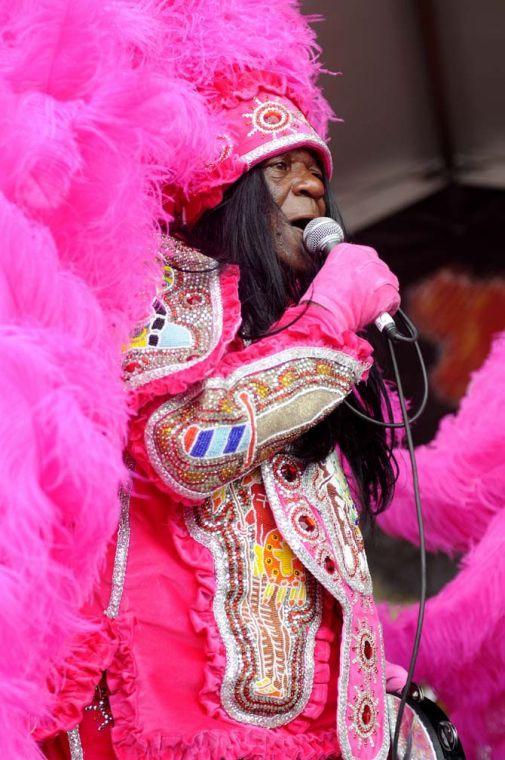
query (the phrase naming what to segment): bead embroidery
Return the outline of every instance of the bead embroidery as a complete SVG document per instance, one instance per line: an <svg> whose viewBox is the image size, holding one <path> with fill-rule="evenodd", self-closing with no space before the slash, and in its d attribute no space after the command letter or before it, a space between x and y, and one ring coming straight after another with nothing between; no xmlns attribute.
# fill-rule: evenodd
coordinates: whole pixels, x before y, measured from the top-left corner
<svg viewBox="0 0 505 760"><path fill-rule="evenodd" d="M258 96L254 100L256 106L252 112L243 113L243 117L251 121L251 129L247 136L249 137L258 132L268 135L283 132L297 133L302 126L304 127L308 126L308 122L302 113L296 109L290 108L284 103L277 98L273 97L263 102Z"/></svg>
<svg viewBox="0 0 505 760"><path fill-rule="evenodd" d="M212 170L225 161L229 158L233 150L233 141L227 134L217 135L217 141L221 143L218 155L215 160L210 162L206 163L206 169Z"/></svg>
<svg viewBox="0 0 505 760"><path fill-rule="evenodd" d="M114 719L111 710L109 699L109 691L106 680L106 674L104 673L99 684L97 685L93 701L91 704L85 707L85 711L92 712L98 720L98 731L102 731L110 726L114 725Z"/></svg>
<svg viewBox="0 0 505 760"><path fill-rule="evenodd" d="M358 664L361 670L371 673L377 674L377 656L374 633L371 628L364 619L359 622L359 629L357 633L353 634L353 642L352 649L356 656L353 661Z"/></svg>
<svg viewBox="0 0 505 760"><path fill-rule="evenodd" d="M240 475L243 471L296 438L341 401L349 391L362 368L359 362L340 352L322 348L303 348L285 350L242 367L226 379L211 379L182 396L170 400L160 406L149 418L145 432L146 447L153 465L162 479L180 494L194 498L204 496Z"/></svg>
<svg viewBox="0 0 505 760"><path fill-rule="evenodd" d="M162 238L160 252L165 260L163 285L153 303L151 316L147 324L138 330L124 356L123 367L125 380L130 387L135 388L192 365L208 356L216 347L222 332L223 317L218 268L215 261L171 238Z"/></svg>
<svg viewBox="0 0 505 760"><path fill-rule="evenodd" d="M385 691L384 658L381 630L371 593L371 583L362 544L357 535L356 513L348 501L350 497L337 459L332 453L325 462L307 466L304 471L297 459L285 454L278 454L262 465L263 480L276 522L290 546L306 567L342 605L343 619L338 693L337 728L343 760L386 760L389 747L389 735L384 700ZM346 541L351 534L358 557L363 553L363 562L359 561L356 566L362 570L362 577L357 580L350 575L339 541ZM312 542L298 530L297 521L301 502L319 528L318 541ZM287 462L299 470L295 476L291 471L288 479L281 477ZM336 530L334 511L339 508L341 524ZM296 490L292 488L290 481L301 484Z"/></svg>
<svg viewBox="0 0 505 760"><path fill-rule="evenodd" d="M353 703L350 705L351 713L351 730L355 733L358 738L358 750L362 747L363 743L368 742L373 747L375 742L374 737L376 733L377 723L377 710L378 702L374 697L373 693L369 688L361 689L356 686L356 692Z"/></svg>
<svg viewBox="0 0 505 760"><path fill-rule="evenodd" d="M294 149L301 146L313 146L318 149L328 152L328 147L324 140L318 136L315 132L307 132L277 137L260 145L245 153L241 157L249 168L260 161L285 150Z"/></svg>
<svg viewBox="0 0 505 760"><path fill-rule="evenodd" d="M227 650L226 671L221 694L224 708L235 720L269 727L283 725L298 715L304 708L311 692L314 668L313 657L315 635L321 621L321 605L316 583L287 545L276 525L267 500L259 471L255 470L230 486L220 489L201 506L186 511L186 519L191 535L210 549L214 557L217 579L214 613Z"/></svg>
<svg viewBox="0 0 505 760"><path fill-rule="evenodd" d="M366 559L362 535L359 526L359 519L346 482L335 455L330 455L324 462L307 469L303 476L308 498L313 504L318 504L332 543L339 555L338 565L340 572L351 588L366 594L372 593L371 580Z"/></svg>

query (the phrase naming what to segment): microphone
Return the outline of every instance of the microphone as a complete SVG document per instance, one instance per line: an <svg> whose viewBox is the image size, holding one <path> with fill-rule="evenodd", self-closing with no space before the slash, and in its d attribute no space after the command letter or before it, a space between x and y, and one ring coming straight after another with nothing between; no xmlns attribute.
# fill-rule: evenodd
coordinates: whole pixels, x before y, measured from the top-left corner
<svg viewBox="0 0 505 760"><path fill-rule="evenodd" d="M335 246L343 242L345 238L344 233L341 227L334 219L327 217L319 217L310 221L305 228L303 234L303 242L307 252L315 256L328 255ZM399 334L392 316L386 312L381 314L375 319L374 324L380 332L385 331L392 338Z"/></svg>

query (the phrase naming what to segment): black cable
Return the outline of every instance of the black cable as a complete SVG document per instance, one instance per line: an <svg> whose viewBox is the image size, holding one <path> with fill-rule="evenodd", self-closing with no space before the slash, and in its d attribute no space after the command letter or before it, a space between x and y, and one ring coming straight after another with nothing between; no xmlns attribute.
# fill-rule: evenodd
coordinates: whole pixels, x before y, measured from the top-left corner
<svg viewBox="0 0 505 760"><path fill-rule="evenodd" d="M405 429L405 433L412 469L412 478L419 534L421 573L421 586L415 638L408 670L407 680L402 691L402 695L398 711L394 735L392 756L394 760L398 760L398 745L401 723L405 708L407 698L410 692L419 649L424 618L426 599L426 551L423 519L419 487L418 473L414 447L408 414L395 352L392 340L387 340L391 357ZM408 760L407 756L401 760Z"/></svg>
<svg viewBox="0 0 505 760"><path fill-rule="evenodd" d="M407 419L410 425L417 420L424 411L428 400L429 390L429 385L427 371L420 347L417 341L417 330L405 313L399 309L399 311L411 334L407 342L412 342L416 351L420 365L423 384L423 395L419 407L413 416ZM356 414L356 415L370 423L381 427L385 427L390 429L405 428L405 422L396 422L391 421L387 422L376 420L357 409L348 401L345 400L342 402ZM398 337L399 333L392 336L386 334L390 348L393 343L390 342L398 339L403 340L408 336ZM415 336L415 340L410 340Z"/></svg>
<svg viewBox="0 0 505 760"><path fill-rule="evenodd" d="M386 324L383 330L387 337L397 341L411 343L416 343L419 337L417 329L402 309L398 309L396 315L401 317L408 329L410 334L406 335L400 332L395 323Z"/></svg>

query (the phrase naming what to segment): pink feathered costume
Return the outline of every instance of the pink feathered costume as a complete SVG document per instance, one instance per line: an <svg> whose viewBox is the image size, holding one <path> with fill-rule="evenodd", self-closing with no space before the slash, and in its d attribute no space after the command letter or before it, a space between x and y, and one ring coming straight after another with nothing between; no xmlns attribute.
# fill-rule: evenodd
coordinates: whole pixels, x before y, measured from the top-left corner
<svg viewBox="0 0 505 760"><path fill-rule="evenodd" d="M117 539L87 615L100 623L96 633L81 640L61 671L54 720L39 731L39 737L67 729L73 751L81 740L86 757L95 757L94 738L79 739L76 726L105 670L112 718L112 742L117 758L158 757L219 758L323 758L339 754L347 760L385 760L389 749L383 645L357 514L337 454L308 467L289 454L289 444L331 412L366 374L371 362L369 345L354 333L381 312L397 305L397 281L371 250L345 246L329 258L310 291L311 304L288 308L276 334L245 347L239 337L238 273L233 266L220 271L215 262L175 240L165 239L161 248L165 274L148 321L135 336L122 364L135 414L130 426L128 450L135 474L122 499L122 515ZM292 147L315 150L330 173L331 159L326 145L293 102L276 90L271 78L250 76L227 95L229 132L217 166L238 155L241 172Z"/></svg>
<svg viewBox="0 0 505 760"><path fill-rule="evenodd" d="M315 84L320 68L314 34L292 0L205 0L162 2L83 0L1 0L0 5L0 139L0 331L1 361L0 596L2 601L0 677L0 756L25 759L40 757L32 730L51 710L47 680L56 678L54 663L60 661L73 637L88 627L79 611L90 592L119 518L118 488L127 475L122 460L129 412L128 399L120 377L121 350L144 315L160 279L155 231L159 220L171 221L158 188L169 183L185 194L201 171L214 161L222 148L222 119L208 108L205 92L225 68L240 73L246 69L275 71L279 82L303 95L304 111L322 134L331 111ZM216 175L207 185L218 203L225 179Z"/></svg>
<svg viewBox="0 0 505 760"><path fill-rule="evenodd" d="M240 321L236 271L226 269L220 277L212 261L178 243L165 243L166 277L147 329L140 331L124 361L128 382L142 407L132 424L129 449L143 478L134 478L131 496L123 495L123 512L118 537L90 613L103 623L70 658L53 724L44 730L73 729L83 708L90 703L100 674L106 669L113 719L112 740L117 758L159 757L218 758L265 757L322 758L341 753L346 758L386 758L389 742L385 712L382 644L357 517L337 457L306 468L286 452L286 445L341 401L368 367L369 347L349 331L335 330L333 317L316 306L286 312L286 324L298 314L300 320L277 335L244 348L235 336ZM95 757L91 740L84 757ZM338 740L333 724L337 712Z"/></svg>

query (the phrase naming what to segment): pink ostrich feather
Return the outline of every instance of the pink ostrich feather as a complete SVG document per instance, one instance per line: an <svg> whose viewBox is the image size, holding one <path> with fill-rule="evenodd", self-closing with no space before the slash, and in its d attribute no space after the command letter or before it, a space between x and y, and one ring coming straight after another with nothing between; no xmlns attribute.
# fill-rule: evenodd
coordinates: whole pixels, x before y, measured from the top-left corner
<svg viewBox="0 0 505 760"><path fill-rule="evenodd" d="M427 603L423 636L415 677L432 685L446 705L463 738L468 758L476 758L489 747L487 756L498 759L505 756L505 733L502 728L505 709L505 648L503 637L505 622L505 514L504 505L505 483L505 333L496 337L490 355L480 370L476 372L458 413L445 418L433 443L417 450L428 544L431 549L441 549L447 552L466 552L459 575ZM383 608L383 622L388 659L406 665L410 657L417 616L417 606L409 606L392 621L388 608ZM402 481L389 512L380 518L381 526L387 531L417 542L417 533L411 493L406 484L409 473L406 460L402 460Z"/></svg>
<svg viewBox="0 0 505 760"><path fill-rule="evenodd" d="M201 97L185 82L162 70L157 52L165 29L147 3L103 3L99 0L26 0L1 4L0 77L0 223L1 245L0 277L1 413L0 579L2 656L0 666L0 756L12 758L40 756L29 732L50 707L46 679L73 634L85 626L77 611L91 589L118 518L117 489L125 475L121 457L128 421L127 400L120 378L120 351L137 319L144 314L153 293L156 274L156 224L163 217L160 184L168 179L184 186L192 172L192 156L211 156L214 132Z"/></svg>
<svg viewBox="0 0 505 760"><path fill-rule="evenodd" d="M503 454L505 450L504 398L505 380L505 334L496 336L488 358L480 370L475 373L457 414L444 417L434 441L416 449L428 549L434 551L441 550L449 554L465 552L481 539L493 515L502 508L505 489L505 466ZM392 505L378 520L384 531L417 542L417 525L412 490L410 464L405 450L397 450L396 455L401 469Z"/></svg>
<svg viewBox="0 0 505 760"><path fill-rule="evenodd" d="M0 636L0 756L37 758L41 754L30 734L51 707L46 683L73 636L87 627L78 611L95 581L118 516L117 489L126 476L121 457L128 424L128 402L120 377L120 353L134 324L143 317L153 294L158 269L156 249L160 221L169 222L163 208L163 187L188 188L194 173L214 158L221 123L205 99L217 73L266 70L278 74L305 103L308 117L323 134L332 112L315 84L321 69L315 35L294 0L113 0L0 0L0 385L0 428L2 456L0 462L0 597L2 601Z"/></svg>
<svg viewBox="0 0 505 760"><path fill-rule="evenodd" d="M305 114L315 129L325 137L329 119L333 118L333 112L318 86L318 78L324 71L320 59L321 50L317 43L315 31L309 24L320 19L315 16L303 16L300 12L300 2L294 0L193 0L189 14L186 0L174 0L166 11L168 16L166 54L172 60L174 68L180 76L193 82L199 90L205 92L212 87L216 76L225 72L229 77L233 69L239 74L246 70L271 72L284 79L304 107Z"/></svg>

